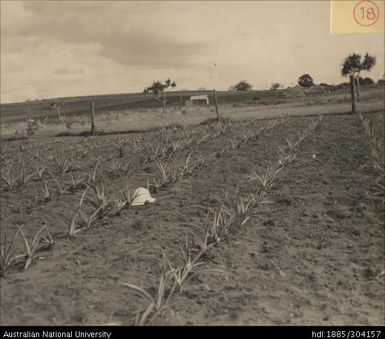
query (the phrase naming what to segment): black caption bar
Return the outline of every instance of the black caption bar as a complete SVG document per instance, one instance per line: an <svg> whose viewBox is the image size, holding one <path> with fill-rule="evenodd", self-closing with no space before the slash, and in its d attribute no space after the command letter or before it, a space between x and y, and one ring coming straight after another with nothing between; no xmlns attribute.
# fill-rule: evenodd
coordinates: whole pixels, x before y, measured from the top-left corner
<svg viewBox="0 0 385 339"><path fill-rule="evenodd" d="M385 326L275 326L248 326L232 327L220 326L216 327L210 326L205 327L195 326L187 326L173 327L165 326L159 327L153 326L149 327L105 326L68 326L56 327L31 326L27 327L23 326L2 326L0 329L0 338L103 338L107 339L122 338L129 338L133 336L141 336L154 334L158 336L161 334L174 335L179 337L184 334L193 335L220 335L222 332L228 336L234 336L239 339L244 335L248 336L252 335L255 338L285 338L292 337L300 339L322 338L327 339L335 339L344 338L349 339L366 338L385 338Z"/></svg>

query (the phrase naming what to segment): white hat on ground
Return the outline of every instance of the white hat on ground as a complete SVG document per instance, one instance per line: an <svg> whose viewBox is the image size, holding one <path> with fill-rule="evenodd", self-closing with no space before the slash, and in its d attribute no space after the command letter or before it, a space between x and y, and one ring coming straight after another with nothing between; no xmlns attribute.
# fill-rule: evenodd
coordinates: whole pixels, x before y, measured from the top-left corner
<svg viewBox="0 0 385 339"><path fill-rule="evenodd" d="M133 192L133 199L131 205L134 206L144 205L147 202L152 203L156 201L156 199L150 196L152 195L150 193L146 188L140 187Z"/></svg>

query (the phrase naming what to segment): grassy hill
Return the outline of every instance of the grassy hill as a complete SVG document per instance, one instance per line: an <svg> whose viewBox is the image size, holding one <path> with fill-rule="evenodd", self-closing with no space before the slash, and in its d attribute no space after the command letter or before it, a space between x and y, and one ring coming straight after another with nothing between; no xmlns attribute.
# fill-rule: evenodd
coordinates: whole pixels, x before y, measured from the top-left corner
<svg viewBox="0 0 385 339"><path fill-rule="evenodd" d="M54 101L62 101L63 105L62 112L67 115L76 115L88 113L90 109L90 102L94 101L96 114L103 112L114 110L157 108L162 107L161 103L155 100L151 94L133 93L135 94L119 94L103 95L49 99L37 101L0 105L0 115L2 120L7 122L20 120L28 118L33 118L56 117L56 110L49 110L49 104ZM229 92L227 91L217 92L218 100L220 104L224 104L250 101L257 100L278 100L283 97L281 89L276 91ZM198 95L207 94L211 104L213 101L213 96L211 91L175 91L167 94L167 106L183 106L185 102L193 95Z"/></svg>
<svg viewBox="0 0 385 339"><path fill-rule="evenodd" d="M90 102L93 101L95 105L95 114L111 111L138 110L153 108L161 108L162 104L154 99L152 94L134 93L127 93L125 94L116 94L72 97L58 98L27 102L7 104L0 105L0 117L2 122L11 122L23 120L30 118L57 118L57 112L49 108L50 103L54 101L59 102L63 102L62 112L67 116L76 116L89 113L90 109ZM286 89L280 90L267 90L243 92L229 91L217 91L218 103L222 105L232 104L273 105L284 103L296 104L300 102L304 103L312 101L315 97L317 101L322 96L312 95L307 95L303 98L293 97L287 97L283 94L288 90ZM207 94L212 105L213 97L212 91L175 91L167 93L167 106L184 106L185 102L193 95L198 95ZM334 91L328 96L331 100L341 100L345 101L349 100L349 90L347 86ZM371 92L370 96L381 97L383 92L383 86L377 84L375 85L362 86L362 92Z"/></svg>

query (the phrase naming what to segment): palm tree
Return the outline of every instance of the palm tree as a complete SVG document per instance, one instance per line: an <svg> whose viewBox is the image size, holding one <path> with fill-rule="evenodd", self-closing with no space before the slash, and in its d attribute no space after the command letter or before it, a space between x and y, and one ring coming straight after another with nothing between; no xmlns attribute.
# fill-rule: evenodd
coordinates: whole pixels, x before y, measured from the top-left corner
<svg viewBox="0 0 385 339"><path fill-rule="evenodd" d="M376 56L370 56L367 52L363 58L358 54L354 53L346 57L342 65L341 74L345 76L349 75L352 81L356 80L357 86L357 95L358 101L360 98L360 86L359 79L361 71L369 71L375 66L376 62ZM354 83L353 86L354 89Z"/></svg>

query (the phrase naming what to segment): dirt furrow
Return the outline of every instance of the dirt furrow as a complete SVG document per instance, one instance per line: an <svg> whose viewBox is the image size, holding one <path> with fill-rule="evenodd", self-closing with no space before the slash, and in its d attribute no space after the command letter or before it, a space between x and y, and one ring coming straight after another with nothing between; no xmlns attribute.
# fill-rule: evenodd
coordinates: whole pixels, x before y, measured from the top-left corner
<svg viewBox="0 0 385 339"><path fill-rule="evenodd" d="M374 195L373 184L374 173L364 155L366 150L358 118L354 116L326 117L313 136L306 139L297 159L281 173L276 187L268 197L269 203L262 205L257 214L235 242L223 247L220 252L229 273L223 277L212 276L210 280L199 278L197 285L185 295L181 295L162 323L177 323L212 324L256 324L260 325L285 324L319 324L323 322L330 324L382 324L384 317L383 301L384 297L384 280L378 275L384 270L384 231L382 223L382 207Z"/></svg>
<svg viewBox="0 0 385 339"><path fill-rule="evenodd" d="M135 308L136 298L118 285L118 281L128 281L141 285L154 283L145 275L156 271L159 254L158 249L162 248L176 252L179 247L180 234L184 234L180 224L192 221L204 221L207 207L211 205L213 197L210 191L202 192L206 188L202 184L199 192L195 191L198 178L205 178L206 186L210 186L206 180L213 180L220 172L224 178L228 174L228 169L225 165L232 157L236 157L237 151L218 159L215 166L203 167L192 176L183 179L168 190L157 194L157 202L153 205L144 206L139 210L128 210L119 218L114 219L108 229L99 228L89 233L81 234L78 239L71 241L64 239L46 256L44 266L41 261L24 272L9 276L3 281L2 296L2 307L9 308L16 303L22 310L25 315L25 323L38 324L45 318L45 323L58 324L102 323L108 321L107 316L114 311L114 317L126 322L130 321L129 316ZM297 122L281 125L271 135L263 136L257 143L262 149L289 129L294 130ZM41 301L51 299L56 306L51 308ZM224 147L224 139L216 141L216 147ZM219 197L226 184L224 180L218 189ZM3 323L13 323L10 315ZM29 300L29 304L21 303L27 295ZM234 174L231 169L229 180L233 180ZM197 208L196 204L201 204L201 209ZM38 313L31 311L37 309Z"/></svg>

